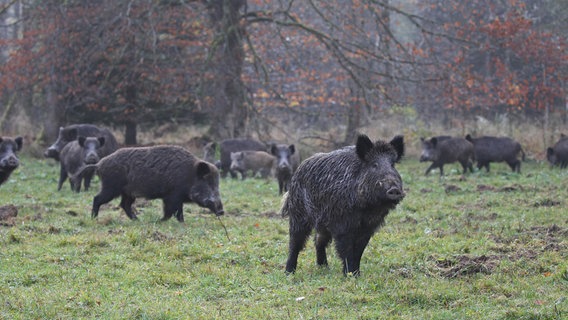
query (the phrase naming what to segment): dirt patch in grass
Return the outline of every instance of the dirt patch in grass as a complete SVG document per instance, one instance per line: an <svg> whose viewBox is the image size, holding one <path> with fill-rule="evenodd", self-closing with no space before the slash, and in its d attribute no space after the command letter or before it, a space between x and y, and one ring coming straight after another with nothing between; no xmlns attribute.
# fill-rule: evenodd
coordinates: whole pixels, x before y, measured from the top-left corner
<svg viewBox="0 0 568 320"><path fill-rule="evenodd" d="M165 242L173 239L172 237L165 234L159 231L154 231L151 235L151 239L158 242Z"/></svg>
<svg viewBox="0 0 568 320"><path fill-rule="evenodd" d="M502 260L517 261L524 259L529 260L535 260L543 253L549 251L559 251L566 250L567 246L565 241L568 237L568 228L562 228L555 224L551 226L538 226L519 231L517 235L507 238L494 235L489 237L499 245L491 249L498 254L477 256L465 255L458 255L451 258L440 258L432 257L438 274L446 278L452 278L469 276L475 274L491 274L493 270L497 267ZM489 214L488 219L496 218Z"/></svg>
<svg viewBox="0 0 568 320"><path fill-rule="evenodd" d="M533 205L533 207L552 207L561 205L561 202L556 200L548 199L537 200Z"/></svg>
<svg viewBox="0 0 568 320"><path fill-rule="evenodd" d="M479 273L486 274L491 274L492 272L499 264L501 257L497 255L484 255L475 257L467 255L460 255L450 259L446 258L442 259L436 259L435 264L438 269L440 275L446 278L453 278L467 276Z"/></svg>
<svg viewBox="0 0 568 320"><path fill-rule="evenodd" d="M261 214L263 217L272 218L282 219L282 215L278 212L274 211L267 211Z"/></svg>
<svg viewBox="0 0 568 320"><path fill-rule="evenodd" d="M470 212L468 213L467 213L465 218L468 220L485 221L494 221L500 216L496 213L491 213L486 215Z"/></svg>
<svg viewBox="0 0 568 320"><path fill-rule="evenodd" d="M496 250L505 251L508 246L510 251L514 251L516 247L523 247L538 251L558 251L567 249L566 239L568 238L568 228L563 228L555 224L549 226L536 226L521 230L515 235L511 237L503 237L495 235L491 236L492 240L501 246Z"/></svg>

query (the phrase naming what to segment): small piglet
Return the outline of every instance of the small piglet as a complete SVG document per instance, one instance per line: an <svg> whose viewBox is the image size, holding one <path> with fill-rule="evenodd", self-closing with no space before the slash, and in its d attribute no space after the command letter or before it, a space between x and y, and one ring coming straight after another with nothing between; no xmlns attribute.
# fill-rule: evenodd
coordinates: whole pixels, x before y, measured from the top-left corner
<svg viewBox="0 0 568 320"><path fill-rule="evenodd" d="M14 138L0 137L0 185L4 183L8 179L12 173L19 165L19 160L16 153L21 150L23 143L23 138L21 137Z"/></svg>
<svg viewBox="0 0 568 320"><path fill-rule="evenodd" d="M183 222L183 203L195 203L202 207L207 208L218 216L224 214L223 207L219 192L219 173L215 165L201 160L182 147L166 145L162 146L127 148L123 148L100 160L96 166L96 171L101 181L102 186L100 192L93 198L92 217L97 217L101 205L106 203L121 195L120 205L130 219L138 219L132 209L132 205L137 197L143 197L149 199L163 199L163 220L167 220L175 214L178 221Z"/></svg>
<svg viewBox="0 0 568 320"><path fill-rule="evenodd" d="M397 136L389 142L379 141L373 143L366 135L360 135L355 146L346 147L329 153L318 153L302 162L293 176L281 210L282 216L289 216L289 254L285 271L289 273L295 272L299 253L303 249L312 229L316 230L315 242L317 261L317 265L327 265L326 248L333 238L339 256L343 263L343 273L358 275L362 255L371 237L384 222L385 217L405 196L401 177L395 168L395 163L399 161L404 152L403 136Z"/></svg>

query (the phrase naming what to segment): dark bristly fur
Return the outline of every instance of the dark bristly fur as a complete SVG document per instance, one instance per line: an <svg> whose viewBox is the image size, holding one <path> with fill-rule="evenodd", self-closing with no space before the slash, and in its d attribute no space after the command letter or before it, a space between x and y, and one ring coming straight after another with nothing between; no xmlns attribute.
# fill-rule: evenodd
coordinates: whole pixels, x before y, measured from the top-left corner
<svg viewBox="0 0 568 320"><path fill-rule="evenodd" d="M93 137L87 137L79 136L77 140L71 142L65 145L60 154L60 176L58 184L58 191L61 190L64 181L69 177L71 187L71 191L80 192L82 180L84 183L84 190L87 191L90 187L90 183L94 174L94 170L86 170L80 175L76 175L77 172L82 169L83 166L90 164L96 164L102 157L102 151L101 150L105 143L105 138L101 137L97 138Z"/></svg>
<svg viewBox="0 0 568 320"><path fill-rule="evenodd" d="M19 160L17 156L17 152L21 150L23 143L23 138L21 137L13 138L4 137L0 139L0 185L7 181L10 176L15 169L19 166Z"/></svg>
<svg viewBox="0 0 568 320"><path fill-rule="evenodd" d="M443 174L443 166L450 163L459 162L462 166L464 175L466 173L468 168L473 173L474 147L470 142L462 138L445 138L439 141L438 137L434 137L427 140L421 138L423 150L419 161L431 161L433 162L426 171L424 175L428 175L432 169L439 168L441 177Z"/></svg>
<svg viewBox="0 0 568 320"><path fill-rule="evenodd" d="M113 134L107 128L100 128L94 125L88 124L76 124L59 128L59 134L57 140L45 151L44 156L48 158L52 158L59 161L60 153L66 144L76 140L78 136L89 137L105 137L105 144L100 153L102 158L103 157L110 154L118 149L118 144Z"/></svg>
<svg viewBox="0 0 568 320"><path fill-rule="evenodd" d="M551 165L558 165L562 168L566 168L568 165L568 136L561 134L560 140L552 147L547 148L547 159Z"/></svg>
<svg viewBox="0 0 568 320"><path fill-rule="evenodd" d="M343 262L343 273L358 275L361 256L371 237L384 222L386 216L404 197L402 181L394 166L404 154L403 136L398 136L389 142L379 141L373 143L366 135L360 135L355 146L347 147L328 153L320 153L304 160L292 178L289 190L285 197L281 211L283 216L289 216L290 234L289 255L286 267L286 272L295 272L297 265L297 258L312 230L316 230L315 242L318 265L327 265L326 248L333 238L339 256Z"/></svg>
<svg viewBox="0 0 568 320"><path fill-rule="evenodd" d="M123 148L104 158L97 165L97 173L101 180L102 185L101 190L93 199L92 217L97 217L101 205L106 203L121 195L121 206L129 218L136 219L136 215L131 208L137 196L149 199L162 199L164 206L164 215L162 220L167 220L174 215L180 222L184 222L183 211L183 203L192 202L209 209L217 215L222 215L224 211L219 192L219 174L217 169L213 164L200 160L182 147L172 146L152 146L154 147Z"/></svg>
<svg viewBox="0 0 568 320"><path fill-rule="evenodd" d="M278 181L279 187L279 195L287 191L292 177L294 173L297 169L300 163L300 158L299 153L296 149L294 144L289 145L283 144L272 144L270 150L271 154L277 158L276 171L276 177Z"/></svg>
<svg viewBox="0 0 568 320"><path fill-rule="evenodd" d="M474 145L474 151L478 169L485 167L488 173L490 170L490 162L506 162L510 167L512 171L520 173L521 162L518 158L520 153L523 161L525 160L525 154L520 144L516 141L507 137L500 137L484 136L477 138L473 138L468 134L465 138Z"/></svg>

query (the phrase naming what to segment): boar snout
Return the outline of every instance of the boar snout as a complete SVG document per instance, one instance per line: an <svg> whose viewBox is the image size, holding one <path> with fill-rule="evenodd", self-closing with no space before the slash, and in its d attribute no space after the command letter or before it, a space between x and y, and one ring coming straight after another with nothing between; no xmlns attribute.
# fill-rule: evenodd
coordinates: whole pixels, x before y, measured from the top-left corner
<svg viewBox="0 0 568 320"><path fill-rule="evenodd" d="M4 159L2 159L1 164L2 167L7 168L17 168L19 164L19 163L18 159L14 156L11 156Z"/></svg>
<svg viewBox="0 0 568 320"><path fill-rule="evenodd" d="M206 206L217 216L225 215L224 214L224 210L222 205L220 202L210 201L206 201Z"/></svg>
<svg viewBox="0 0 568 320"><path fill-rule="evenodd" d="M391 187L391 188L387 190L386 195L389 200L399 201L403 199L405 197L405 193L398 187L394 186L396 187Z"/></svg>
<svg viewBox="0 0 568 320"><path fill-rule="evenodd" d="M44 152L44 157L49 158L57 158L58 154L57 150L55 148L51 147Z"/></svg>

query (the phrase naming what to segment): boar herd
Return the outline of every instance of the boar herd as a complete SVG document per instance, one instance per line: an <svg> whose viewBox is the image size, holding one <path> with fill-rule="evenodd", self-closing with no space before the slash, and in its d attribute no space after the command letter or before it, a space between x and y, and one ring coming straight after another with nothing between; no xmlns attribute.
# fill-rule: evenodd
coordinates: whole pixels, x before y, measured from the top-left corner
<svg viewBox="0 0 568 320"><path fill-rule="evenodd" d="M343 273L358 275L362 255L371 237L384 223L386 215L405 197L402 179L395 167L405 154L405 142L403 136L396 136L390 141L372 141L365 135L359 135L356 144L326 153L317 153L302 161L295 144L262 143L252 139L229 139L204 145L203 160L179 146L168 145L120 148L113 134L107 129L87 124L78 124L60 128L58 139L45 151L44 156L60 161L59 191L67 178L73 191L88 190L93 176L97 174L101 182L100 192L93 198L91 216L96 218L102 205L120 196L120 206L131 220L138 219L132 206L137 197L163 200L163 221L175 216L179 222L184 222L183 203L194 203L219 216L225 214L219 190L220 178L229 176L245 179L249 173L266 178L273 176L278 182L278 192L283 196L281 215L289 218L289 253L285 268L288 273L295 272L299 254L314 229L317 265L327 265L326 249L332 240L343 265ZM425 174L437 168L442 176L444 164L460 162L464 175L468 170L473 173L473 163L477 162L477 169L485 168L488 173L490 162L506 162L513 172L520 172L521 161L526 157L519 143L510 138L486 136L475 138L468 135L464 137L437 136L429 139L421 138L423 150L419 161L432 161ZM20 164L16 153L22 149L23 139L3 137L0 141L0 186ZM550 163L565 168L568 164L568 137L564 135L553 147L547 149L547 158Z"/></svg>
<svg viewBox="0 0 568 320"><path fill-rule="evenodd" d="M429 139L421 138L422 148L422 153L420 157L420 162L429 161L433 162L427 169L425 173L427 176L432 169L438 168L442 177L444 164L459 162L463 169L465 175L468 169L473 173L473 163L477 162L477 169L485 168L489 173L491 162L503 162L507 163L513 172L520 173L521 161L519 155L524 162L525 158L525 154L519 142L507 137L482 136L474 139L469 133L465 138L446 136L437 136ZM553 165L567 158L568 154L562 152L562 146L557 149L548 148L548 159ZM568 151L568 147L563 149Z"/></svg>

